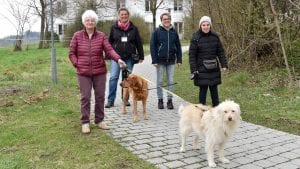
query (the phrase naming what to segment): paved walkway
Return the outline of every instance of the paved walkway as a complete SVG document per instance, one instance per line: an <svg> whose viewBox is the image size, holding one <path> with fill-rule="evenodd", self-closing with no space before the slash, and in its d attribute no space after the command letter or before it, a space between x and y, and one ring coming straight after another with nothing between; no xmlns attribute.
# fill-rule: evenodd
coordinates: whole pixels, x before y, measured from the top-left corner
<svg viewBox="0 0 300 169"><path fill-rule="evenodd" d="M111 135L115 140L141 158L153 164L162 169L169 168L182 168L186 169L207 168L206 155L203 146L204 140L200 139L202 147L198 150L192 150L192 136L188 137L187 150L184 154L179 152L180 145L178 127L179 117L177 110L180 104L188 104L182 98L176 97L174 99L175 110L169 110L165 109L161 110L157 108L156 90L150 90L147 105L149 120L144 121L140 112L139 115L140 121L133 124L133 117L132 113L122 114L121 111L122 103L120 97L120 91L118 91L118 95L116 100L115 107L105 110L107 116L104 120L113 128L106 133ZM223 164L216 160L218 168L231 168L254 169L266 168L271 169L300 169L300 136L294 135L245 122L242 122L240 127L234 136L226 146L225 150L225 154L232 162L228 164ZM144 63L136 65L133 72L144 77L149 80L149 88L155 87L156 78L155 80L156 73L151 63L151 57L146 57ZM141 103L138 103L138 111L141 112ZM132 107L127 107L128 112L131 112Z"/></svg>

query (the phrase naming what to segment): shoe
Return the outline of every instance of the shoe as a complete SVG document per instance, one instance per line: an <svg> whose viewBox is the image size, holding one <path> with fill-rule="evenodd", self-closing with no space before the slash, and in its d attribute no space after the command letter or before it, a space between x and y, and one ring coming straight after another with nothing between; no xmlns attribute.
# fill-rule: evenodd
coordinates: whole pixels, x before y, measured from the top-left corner
<svg viewBox="0 0 300 169"><path fill-rule="evenodd" d="M114 103L110 101L109 100L105 106L105 108L110 108L114 106Z"/></svg>
<svg viewBox="0 0 300 169"><path fill-rule="evenodd" d="M170 98L167 102L167 108L170 109L174 109L174 107L171 99Z"/></svg>
<svg viewBox="0 0 300 169"><path fill-rule="evenodd" d="M101 129L105 130L109 130L111 128L104 123L105 122L101 122L96 125Z"/></svg>
<svg viewBox="0 0 300 169"><path fill-rule="evenodd" d="M82 124L82 132L83 134L87 134L91 132L90 129L89 125L87 122L86 124Z"/></svg>
<svg viewBox="0 0 300 169"><path fill-rule="evenodd" d="M158 109L164 109L163 100L164 99L158 99Z"/></svg>
<svg viewBox="0 0 300 169"><path fill-rule="evenodd" d="M130 106L131 105L129 101L127 101L126 104L126 106Z"/></svg>

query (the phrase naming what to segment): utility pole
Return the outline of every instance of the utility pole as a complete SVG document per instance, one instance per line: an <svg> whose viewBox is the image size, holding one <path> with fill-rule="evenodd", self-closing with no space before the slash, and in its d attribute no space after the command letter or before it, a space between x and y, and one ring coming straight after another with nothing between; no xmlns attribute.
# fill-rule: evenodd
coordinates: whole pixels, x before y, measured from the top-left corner
<svg viewBox="0 0 300 169"><path fill-rule="evenodd" d="M51 60L52 76L52 81L55 83L57 83L57 78L56 61L56 49L54 47L54 40L53 23L53 0L50 0L50 10L51 26Z"/></svg>

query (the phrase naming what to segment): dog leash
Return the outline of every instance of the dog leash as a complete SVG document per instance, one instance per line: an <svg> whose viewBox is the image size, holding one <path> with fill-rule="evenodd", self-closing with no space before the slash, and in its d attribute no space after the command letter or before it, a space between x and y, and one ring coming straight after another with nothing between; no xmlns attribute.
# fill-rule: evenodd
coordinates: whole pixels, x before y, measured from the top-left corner
<svg viewBox="0 0 300 169"><path fill-rule="evenodd" d="M176 81L175 83L169 85L165 85L160 87L151 88L147 90L151 90L164 87L172 86L177 84Z"/></svg>

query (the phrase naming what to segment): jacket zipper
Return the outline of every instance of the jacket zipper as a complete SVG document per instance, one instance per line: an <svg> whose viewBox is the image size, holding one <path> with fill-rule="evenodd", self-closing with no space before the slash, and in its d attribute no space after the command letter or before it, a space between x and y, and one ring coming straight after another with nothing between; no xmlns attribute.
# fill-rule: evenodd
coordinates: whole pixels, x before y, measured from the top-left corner
<svg viewBox="0 0 300 169"><path fill-rule="evenodd" d="M92 75L92 64L91 51L91 40L88 36L89 40L89 63L90 67L89 65L90 72L91 77Z"/></svg>
<svg viewBox="0 0 300 169"><path fill-rule="evenodd" d="M167 56L167 62L168 64L169 56L169 30L167 31L168 35L168 39L167 44L168 42L168 48L167 53L168 51Z"/></svg>

